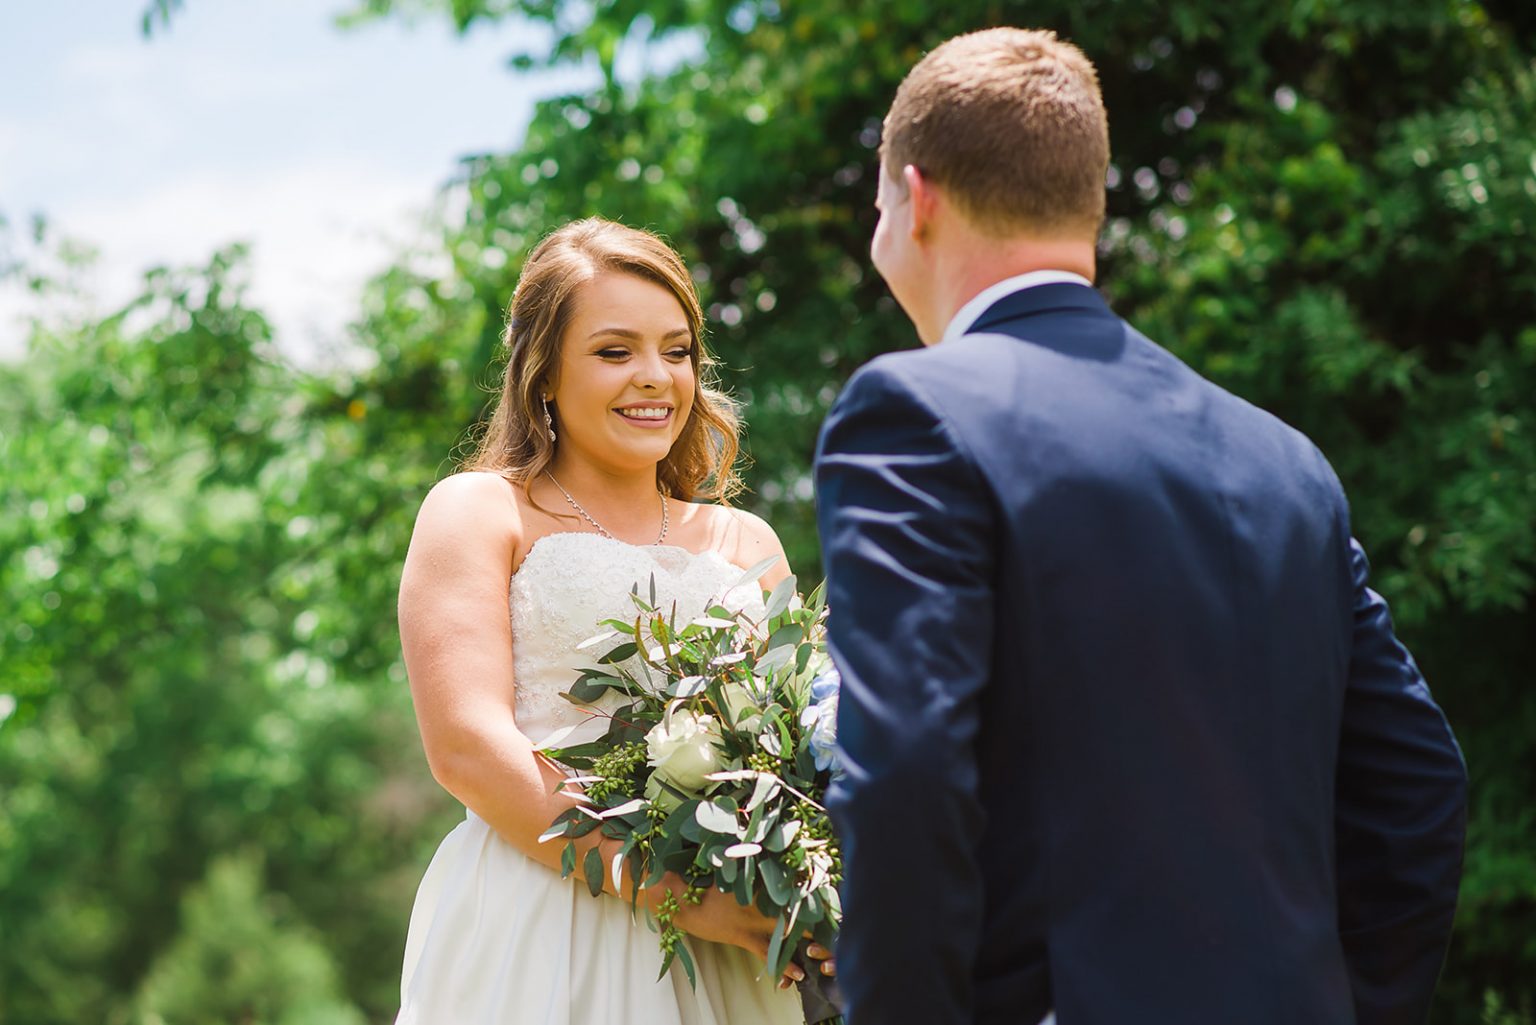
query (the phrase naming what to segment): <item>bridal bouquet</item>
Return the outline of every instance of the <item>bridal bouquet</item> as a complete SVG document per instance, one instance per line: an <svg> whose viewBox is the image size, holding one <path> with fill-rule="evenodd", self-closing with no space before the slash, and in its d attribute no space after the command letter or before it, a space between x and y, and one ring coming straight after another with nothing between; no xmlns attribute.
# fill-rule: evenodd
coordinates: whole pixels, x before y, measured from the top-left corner
<svg viewBox="0 0 1536 1025"><path fill-rule="evenodd" d="M689 883L685 899L695 902L712 886L777 920L768 951L768 968L777 978L786 970L804 933L830 950L841 915L837 890L842 862L821 800L832 773L838 679L825 650L822 588L801 601L790 577L766 595L761 617L715 605L701 617L678 623L675 609L657 608L653 582L648 600L634 589L635 618L604 620L601 632L578 647L601 653L564 696L583 706L612 691L622 698L598 741L569 747L545 745L545 755L578 772L568 781L575 803L540 837L542 843L564 837L563 874L577 872L575 839L596 830L623 843L608 865L594 846L579 866L594 897L601 893L606 873L618 884L628 862L634 907L641 891L673 871ZM694 984L695 966L674 920L680 904L670 896L656 913L664 976L676 958ZM818 992L825 978L810 971L801 991L812 1023L838 1013ZM747 572L740 583L752 583L776 561L771 559Z"/></svg>

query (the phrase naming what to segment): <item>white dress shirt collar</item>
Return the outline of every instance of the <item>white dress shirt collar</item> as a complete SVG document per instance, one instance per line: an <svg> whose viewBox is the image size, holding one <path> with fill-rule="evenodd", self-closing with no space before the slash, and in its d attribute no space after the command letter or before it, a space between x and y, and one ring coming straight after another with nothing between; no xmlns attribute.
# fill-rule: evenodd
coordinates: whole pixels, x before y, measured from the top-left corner
<svg viewBox="0 0 1536 1025"><path fill-rule="evenodd" d="M1082 275L1062 270L1037 270L1005 279L989 286L965 304L953 317L939 342L947 342L964 334L971 329L984 312L1000 299L1025 289L1045 284L1070 283L1092 287L1092 283Z"/></svg>

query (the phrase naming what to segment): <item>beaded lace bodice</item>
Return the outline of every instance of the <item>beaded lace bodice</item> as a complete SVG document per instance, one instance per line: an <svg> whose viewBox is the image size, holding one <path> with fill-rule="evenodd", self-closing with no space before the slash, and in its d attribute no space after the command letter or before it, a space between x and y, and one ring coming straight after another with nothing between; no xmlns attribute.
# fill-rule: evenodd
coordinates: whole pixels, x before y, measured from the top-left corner
<svg viewBox="0 0 1536 1025"><path fill-rule="evenodd" d="M516 721L520 730L537 746L556 731L574 727L559 743L568 746L597 739L607 728L606 716L624 701L611 691L590 705L576 705L560 695L608 648L606 644L578 652L576 645L602 631L601 619L632 619L637 612L629 596L635 585L647 597L653 575L658 608L668 611L675 602L679 624L698 616L715 603L733 610L761 611L761 592L754 581L733 588L744 572L716 551L694 552L674 545L636 546L594 533L564 532L543 536L535 542L510 580L509 601L513 642Z"/></svg>

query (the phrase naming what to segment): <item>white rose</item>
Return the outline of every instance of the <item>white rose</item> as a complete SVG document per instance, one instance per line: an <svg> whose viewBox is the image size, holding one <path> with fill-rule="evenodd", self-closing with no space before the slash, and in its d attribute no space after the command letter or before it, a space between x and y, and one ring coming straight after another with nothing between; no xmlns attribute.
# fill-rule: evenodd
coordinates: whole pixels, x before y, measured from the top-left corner
<svg viewBox="0 0 1536 1025"><path fill-rule="evenodd" d="M705 777L724 768L723 757L716 744L721 738L720 725L714 717L685 711L674 715L670 713L646 735L648 758L658 774L674 787L687 792L700 792L709 782Z"/></svg>

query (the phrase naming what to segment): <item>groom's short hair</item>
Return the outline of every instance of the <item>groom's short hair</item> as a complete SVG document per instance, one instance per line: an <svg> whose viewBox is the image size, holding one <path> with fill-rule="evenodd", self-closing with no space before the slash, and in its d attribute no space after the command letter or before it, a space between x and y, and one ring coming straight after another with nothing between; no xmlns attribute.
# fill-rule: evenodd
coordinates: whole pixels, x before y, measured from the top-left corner
<svg viewBox="0 0 1536 1025"><path fill-rule="evenodd" d="M1096 71L1082 51L1049 31L995 28L951 38L925 56L903 79L885 121L880 153L885 171L899 182L902 168L913 164L929 180L944 189L979 228L993 235L1064 232L1097 234L1103 220L1109 148L1107 121Z"/></svg>

